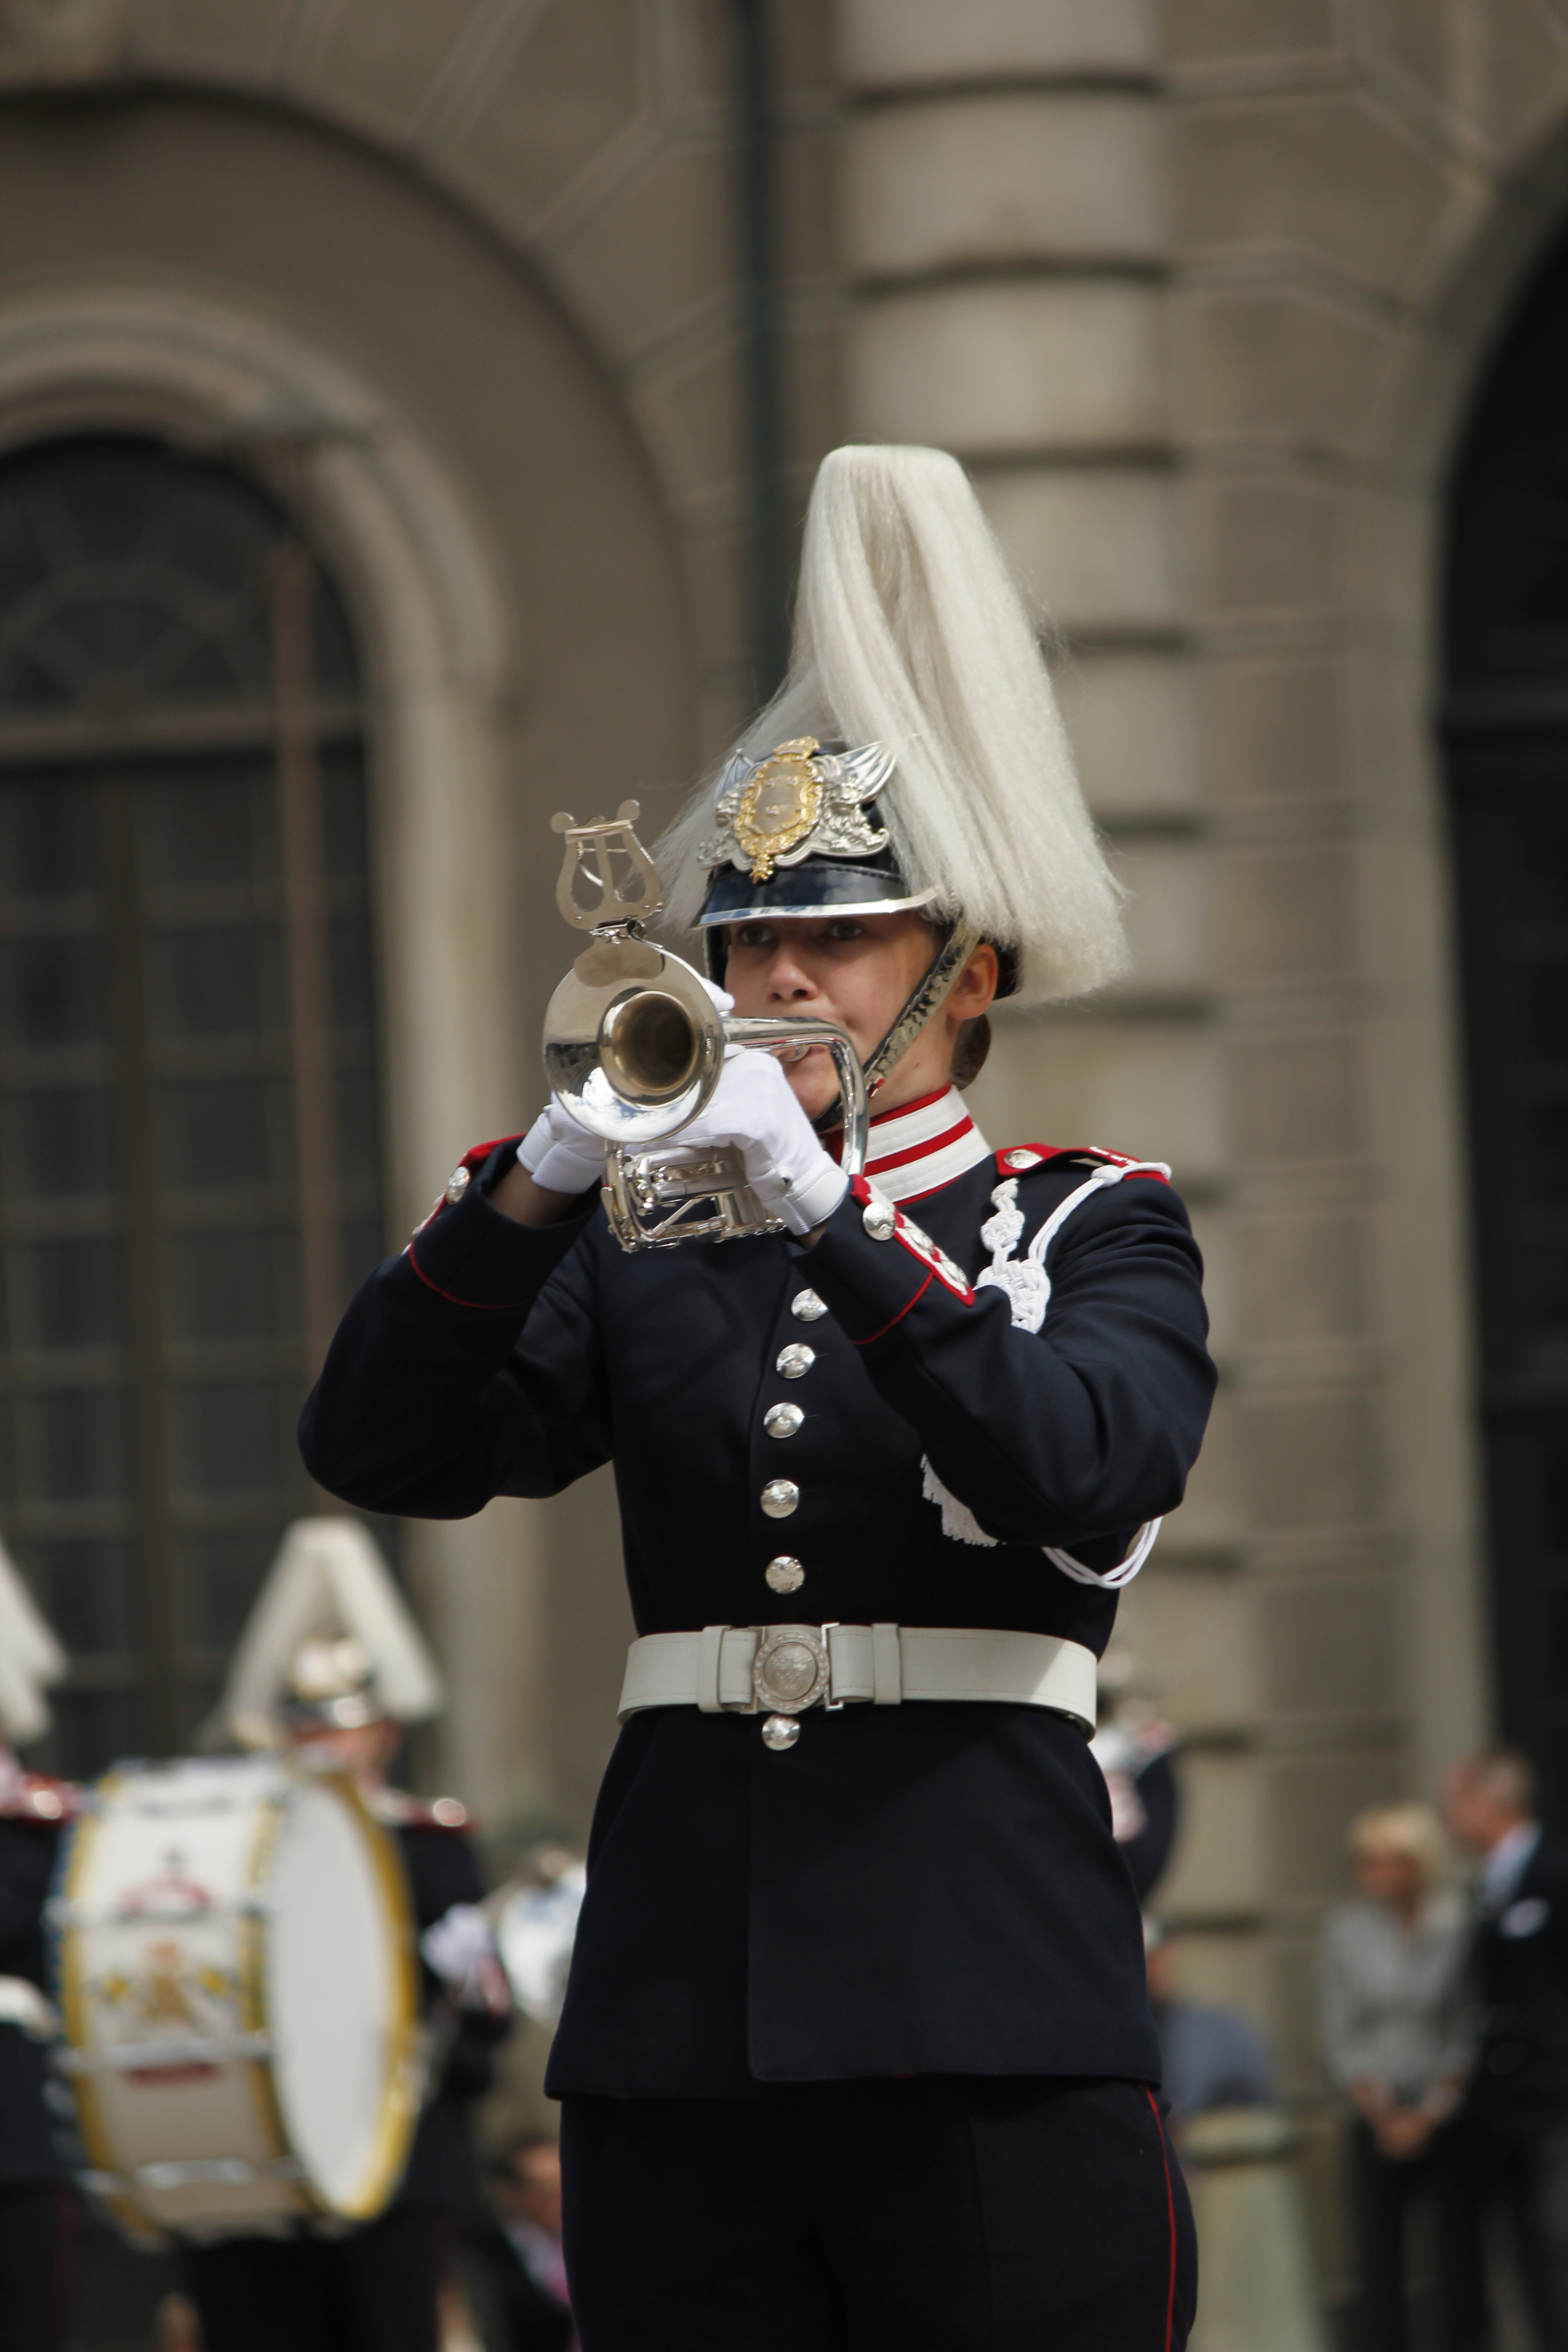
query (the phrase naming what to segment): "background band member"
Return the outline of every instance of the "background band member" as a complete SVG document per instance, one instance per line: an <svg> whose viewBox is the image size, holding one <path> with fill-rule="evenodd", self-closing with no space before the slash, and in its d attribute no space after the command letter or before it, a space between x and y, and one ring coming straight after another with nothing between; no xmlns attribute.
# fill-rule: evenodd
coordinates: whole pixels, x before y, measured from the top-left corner
<svg viewBox="0 0 1568 2352"><path fill-rule="evenodd" d="M449 1797L426 1803L386 1783L408 1722L436 1711L444 1697L433 1660L367 1534L353 1520L310 1520L292 1528L237 1652L224 1709L231 1728L255 1744L267 1735L305 1762L353 1777L369 1808L395 1835L404 1858L420 1946L431 2074L404 2179L387 2210L374 2221L338 2236L226 2239L185 2251L186 2279L201 2316L205 2352L436 2352L444 2239L453 2221L475 2200L467 2110L490 2082L490 2053L510 2026L510 2001L480 1906L485 1890L463 1805Z"/></svg>
<svg viewBox="0 0 1568 2352"><path fill-rule="evenodd" d="M11 2352L47 2352L65 2342L69 2258L76 2213L48 2102L49 2053L57 2021L45 1990L47 1979L44 1909L53 1879L59 1833L79 1809L80 1791L70 1784L23 1770L13 1748L41 1737L50 1723L42 1687L63 1675L66 1661L5 1552L0 1549L0 2338Z"/></svg>
<svg viewBox="0 0 1568 2352"><path fill-rule="evenodd" d="M1213 1390L1196 1249L1165 1170L1098 1150L986 1144L957 1091L984 1059L992 1000L1080 995L1122 966L1117 897L1089 825L1037 639L962 469L937 451L851 447L826 460L810 502L791 678L665 845L672 920L696 925L740 1013L831 1018L848 1030L877 1088L867 1175L848 1181L822 1135L837 1099L830 1058L736 1051L683 1144L733 1146L783 1233L732 1246L623 1253L598 1208L602 1152L555 1104L518 1146L479 1153L405 1253L376 1272L351 1307L301 1424L307 1464L326 1487L378 1510L462 1515L500 1493L545 1495L613 1456L637 1628L549 2086L563 2098L566 2246L574 2316L585 2352L973 2344L1089 2352L1184 2342L1194 2296L1190 2215L1162 2126L1139 1910L1086 1735L1119 1587L1139 1569L1197 1453Z"/></svg>
<svg viewBox="0 0 1568 2352"><path fill-rule="evenodd" d="M545 2136L529 2133L505 2147L489 2169L492 2210L474 2218L462 2232L459 2272L468 2308L487 2352L572 2352L574 2342L562 2243L562 2183L558 2147Z"/></svg>

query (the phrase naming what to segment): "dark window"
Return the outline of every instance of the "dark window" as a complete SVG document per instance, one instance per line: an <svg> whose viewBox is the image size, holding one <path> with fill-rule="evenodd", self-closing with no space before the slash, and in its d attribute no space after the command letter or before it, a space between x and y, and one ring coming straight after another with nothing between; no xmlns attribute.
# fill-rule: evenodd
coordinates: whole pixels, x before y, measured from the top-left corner
<svg viewBox="0 0 1568 2352"><path fill-rule="evenodd" d="M1453 478L1447 568L1447 683L1444 721L1463 977L1491 1590L1500 1723L1543 1769L1552 1812L1568 1824L1568 243L1546 265L1517 311L1479 393Z"/></svg>
<svg viewBox="0 0 1568 2352"><path fill-rule="evenodd" d="M381 1248L374 991L359 671L348 622L331 585L282 508L235 471L141 439L100 437L37 446L0 465L0 1492L5 1538L73 1657L48 1761L84 1773L127 1751L166 1752L189 1745L285 1523L313 1504L293 1439L300 1403L345 1297Z"/></svg>

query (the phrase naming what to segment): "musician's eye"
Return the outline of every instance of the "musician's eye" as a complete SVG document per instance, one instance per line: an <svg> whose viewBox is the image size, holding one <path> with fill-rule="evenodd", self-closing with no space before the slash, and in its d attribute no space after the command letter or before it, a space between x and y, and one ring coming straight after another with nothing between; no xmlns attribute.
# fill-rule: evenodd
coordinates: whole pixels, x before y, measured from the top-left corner
<svg viewBox="0 0 1568 2352"><path fill-rule="evenodd" d="M750 923L737 926L732 933L732 950L741 949L755 950L765 950L774 944L774 934L771 927L763 923Z"/></svg>
<svg viewBox="0 0 1568 2352"><path fill-rule="evenodd" d="M837 942L860 940L868 936L865 924L858 919L845 917L833 919L827 928L826 936L829 940Z"/></svg>

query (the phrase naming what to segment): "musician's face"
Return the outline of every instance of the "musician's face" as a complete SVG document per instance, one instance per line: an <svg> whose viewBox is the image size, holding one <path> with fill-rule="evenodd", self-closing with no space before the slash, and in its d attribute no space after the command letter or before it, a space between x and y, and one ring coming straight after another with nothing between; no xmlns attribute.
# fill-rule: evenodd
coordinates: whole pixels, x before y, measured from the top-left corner
<svg viewBox="0 0 1568 2352"><path fill-rule="evenodd" d="M293 1750L319 1769L337 1770L369 1785L380 1785L402 1742L402 1727L389 1718L381 1718L370 1724L353 1727L318 1726L300 1728L289 1741Z"/></svg>
<svg viewBox="0 0 1568 2352"><path fill-rule="evenodd" d="M939 949L939 935L917 910L883 915L792 918L732 925L725 981L742 1015L831 1019L847 1031L863 1060L875 1050L929 969ZM987 1008L995 990L995 951L980 947L937 1017L931 1022L878 1090L875 1108L886 1110L948 1083L958 1024ZM785 1066L794 1091L813 1118L837 1099L838 1090L832 1058L819 1046Z"/></svg>

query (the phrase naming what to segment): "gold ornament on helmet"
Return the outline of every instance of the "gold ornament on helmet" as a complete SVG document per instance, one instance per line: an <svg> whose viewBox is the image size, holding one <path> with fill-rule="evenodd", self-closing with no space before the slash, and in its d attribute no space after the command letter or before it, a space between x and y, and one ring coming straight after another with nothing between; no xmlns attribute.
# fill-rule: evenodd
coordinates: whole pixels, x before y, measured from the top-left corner
<svg viewBox="0 0 1568 2352"><path fill-rule="evenodd" d="M715 806L717 829L697 853L700 865L748 866L753 883L769 881L776 867L796 866L812 855L845 857L873 856L887 846L889 834L868 824L862 808L880 793L894 771L893 755L875 742L843 752L825 751L815 736L786 739L759 763L737 753L723 779Z"/></svg>

